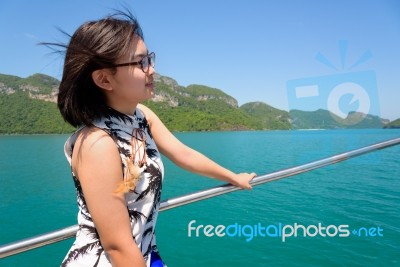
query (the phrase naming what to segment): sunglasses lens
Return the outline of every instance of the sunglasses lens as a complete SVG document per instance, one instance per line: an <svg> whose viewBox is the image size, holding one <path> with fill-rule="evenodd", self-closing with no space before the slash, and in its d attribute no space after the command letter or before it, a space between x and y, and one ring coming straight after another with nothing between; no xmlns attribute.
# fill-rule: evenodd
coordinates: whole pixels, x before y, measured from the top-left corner
<svg viewBox="0 0 400 267"><path fill-rule="evenodd" d="M149 56L150 64L153 68L155 65L155 53L151 53Z"/></svg>
<svg viewBox="0 0 400 267"><path fill-rule="evenodd" d="M150 53L150 54L143 58L141 62L141 65L143 72L147 72L149 70L149 66L154 67L155 65L155 55L154 53Z"/></svg>
<svg viewBox="0 0 400 267"><path fill-rule="evenodd" d="M144 57L146 58L143 58L141 63L142 65L142 70L145 72L147 72L149 67L149 64L148 57Z"/></svg>

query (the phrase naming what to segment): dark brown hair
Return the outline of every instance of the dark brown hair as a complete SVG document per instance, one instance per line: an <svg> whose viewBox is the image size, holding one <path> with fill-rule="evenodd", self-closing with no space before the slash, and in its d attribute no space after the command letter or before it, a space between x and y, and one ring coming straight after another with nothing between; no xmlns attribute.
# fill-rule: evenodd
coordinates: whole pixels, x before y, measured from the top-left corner
<svg viewBox="0 0 400 267"><path fill-rule="evenodd" d="M59 89L58 100L58 107L63 118L69 123L75 127L82 125L91 125L93 120L108 115L109 109L106 104L104 95L92 80L92 72L96 70L116 64L117 59L129 52L131 42L133 38L137 36L143 40L143 34L139 24L135 17L129 12L118 11L114 14L99 20L87 22L80 26L71 37L68 45L49 43L42 43L48 46L66 47L66 52L63 73Z"/></svg>

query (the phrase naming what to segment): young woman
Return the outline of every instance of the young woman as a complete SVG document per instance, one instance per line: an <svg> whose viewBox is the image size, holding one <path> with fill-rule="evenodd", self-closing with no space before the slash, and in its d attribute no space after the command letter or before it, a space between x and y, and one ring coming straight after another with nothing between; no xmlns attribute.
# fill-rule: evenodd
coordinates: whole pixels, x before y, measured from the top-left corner
<svg viewBox="0 0 400 267"><path fill-rule="evenodd" d="M246 173L236 174L222 167L205 156L181 143L149 108L138 103L154 96L154 81L153 81L155 54L149 52L145 44L140 26L131 14L119 13L99 20L85 23L76 30L67 46L62 80L59 88L58 107L65 120L79 129L65 143L65 154L71 166L73 178L77 191L79 229L76 236L76 240L62 263L63 266L164 266L158 254L154 231L158 213L164 171L160 155L162 153L180 167L199 174L231 183L243 189L251 189L250 180L256 175Z"/></svg>

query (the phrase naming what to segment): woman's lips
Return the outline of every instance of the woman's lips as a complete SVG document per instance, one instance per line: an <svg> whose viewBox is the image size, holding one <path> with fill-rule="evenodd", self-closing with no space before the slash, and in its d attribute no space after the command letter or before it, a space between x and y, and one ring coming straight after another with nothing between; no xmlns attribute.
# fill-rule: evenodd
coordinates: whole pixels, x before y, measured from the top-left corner
<svg viewBox="0 0 400 267"><path fill-rule="evenodd" d="M154 83L147 83L146 85L146 89L147 87L148 89L153 96L154 92Z"/></svg>

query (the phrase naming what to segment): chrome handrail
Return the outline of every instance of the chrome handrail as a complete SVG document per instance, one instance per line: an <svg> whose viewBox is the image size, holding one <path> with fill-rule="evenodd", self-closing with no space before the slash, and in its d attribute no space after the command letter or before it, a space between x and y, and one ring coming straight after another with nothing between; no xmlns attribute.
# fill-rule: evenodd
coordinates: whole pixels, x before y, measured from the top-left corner
<svg viewBox="0 0 400 267"><path fill-rule="evenodd" d="M390 140L378 143L329 157L298 166L285 169L265 175L255 177L251 182L251 185L254 186L285 178L291 176L306 172L353 158L368 153L400 144L400 138L396 138ZM33 237L0 246L0 258L3 258L36 248L64 240L75 236L78 229L78 225L74 225L69 227ZM163 211L209 198L241 189L230 184L225 184L175 198L164 200L160 205L160 211Z"/></svg>

